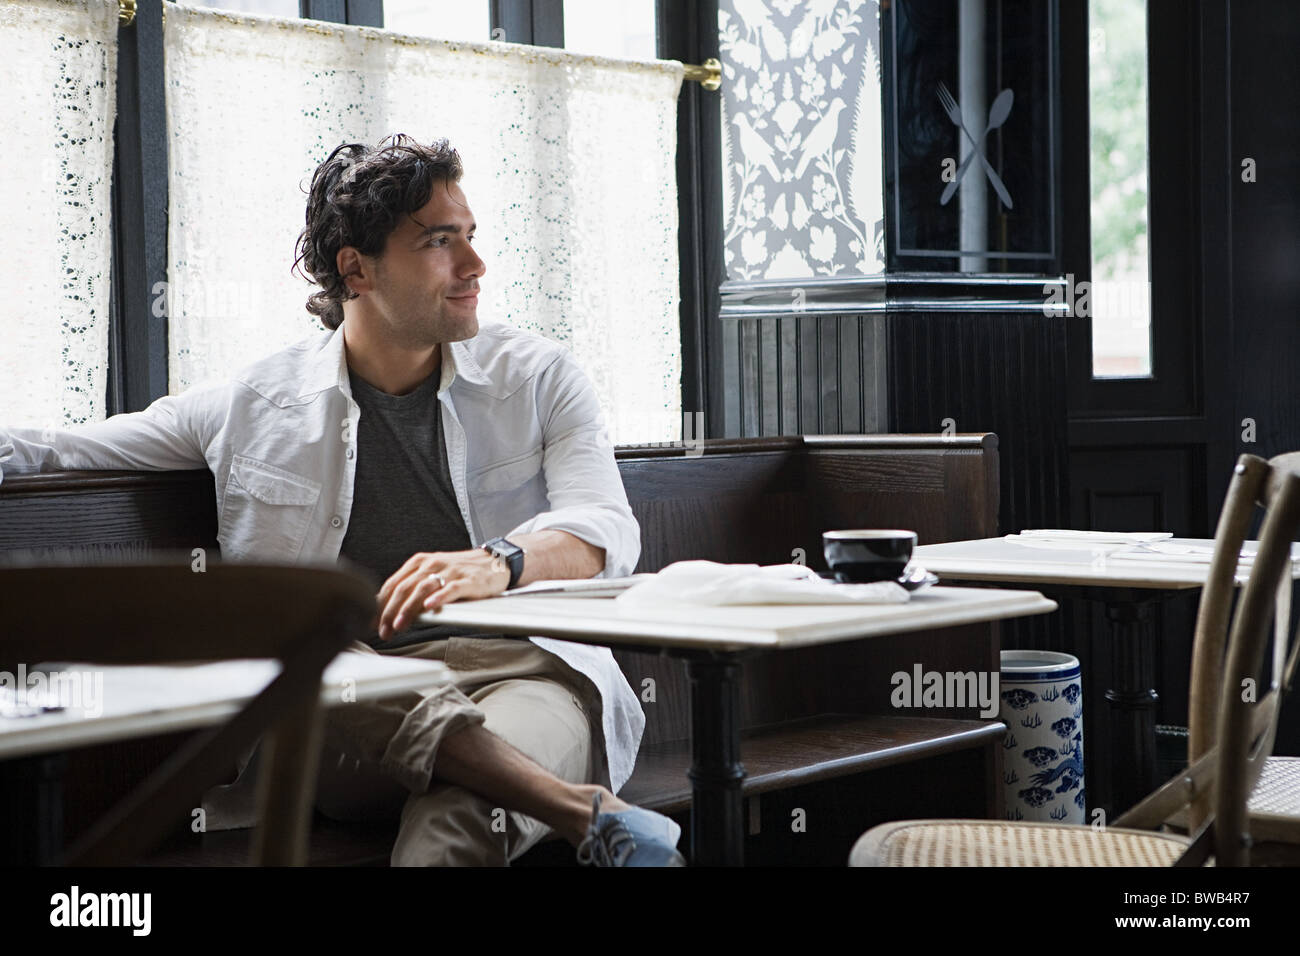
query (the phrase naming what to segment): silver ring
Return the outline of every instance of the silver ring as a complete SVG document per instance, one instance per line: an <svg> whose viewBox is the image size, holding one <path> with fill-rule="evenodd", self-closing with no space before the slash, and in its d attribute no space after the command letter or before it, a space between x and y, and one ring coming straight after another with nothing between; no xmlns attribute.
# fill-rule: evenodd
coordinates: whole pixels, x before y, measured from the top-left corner
<svg viewBox="0 0 1300 956"><path fill-rule="evenodd" d="M438 582L440 590L446 587L446 583L444 578L439 574L435 573L429 576L432 578L436 578Z"/></svg>

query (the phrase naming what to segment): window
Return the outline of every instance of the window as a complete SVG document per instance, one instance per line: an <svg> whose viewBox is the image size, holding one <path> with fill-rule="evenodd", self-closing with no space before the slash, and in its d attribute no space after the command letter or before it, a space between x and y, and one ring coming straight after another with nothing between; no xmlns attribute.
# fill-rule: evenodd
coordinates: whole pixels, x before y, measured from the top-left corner
<svg viewBox="0 0 1300 956"><path fill-rule="evenodd" d="M572 52L623 59L655 59L656 53L655 0L625 0L614 5L605 0L564 0L564 47Z"/></svg>
<svg viewBox="0 0 1300 956"><path fill-rule="evenodd" d="M1093 342L1093 376L1097 378L1149 377L1152 372L1150 272L1148 257L1148 130L1147 5L1126 0L1089 0L1089 84L1092 280L1090 302Z"/></svg>
<svg viewBox="0 0 1300 956"><path fill-rule="evenodd" d="M383 0L385 29L397 32L448 40L460 40L482 42L492 39L489 4L486 0L457 4L445 2L431 3L426 0Z"/></svg>
<svg viewBox="0 0 1300 956"><path fill-rule="evenodd" d="M117 90L114 160L112 182L112 248L100 257L112 263L111 293L105 290L104 341L100 346L100 378L77 386L97 398L91 411L39 409L21 417L43 422L67 418L81 420L141 409L173 389L170 323L165 292L169 270L167 145L162 41L158 28L167 0L141 0L135 25L119 32L122 54L119 74L137 76L138 88L127 84ZM240 14L295 19L301 16L364 25L381 23L388 30L451 40L491 41L495 26L525 25L519 40L542 44L549 38L559 39L564 24L568 26L571 50L619 58L650 59L656 58L656 0L633 0L615 5L573 0L564 3L535 0L468 0L460 4L411 0L195 0L198 6Z"/></svg>
<svg viewBox="0 0 1300 956"><path fill-rule="evenodd" d="M195 5L226 10L233 12L272 16L287 18L297 18L299 14L299 0L199 0Z"/></svg>

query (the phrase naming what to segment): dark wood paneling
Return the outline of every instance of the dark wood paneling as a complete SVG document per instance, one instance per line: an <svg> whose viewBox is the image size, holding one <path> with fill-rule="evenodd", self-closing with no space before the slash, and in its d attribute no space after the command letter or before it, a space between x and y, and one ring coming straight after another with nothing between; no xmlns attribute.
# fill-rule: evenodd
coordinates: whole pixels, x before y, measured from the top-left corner
<svg viewBox="0 0 1300 956"><path fill-rule="evenodd" d="M790 316L775 319L778 324L781 356L779 386L781 397L780 434L801 434L800 413L800 397L797 385L799 373L799 321L797 317Z"/></svg>
<svg viewBox="0 0 1300 956"><path fill-rule="evenodd" d="M793 312L781 316L724 320L724 325L736 331L738 377L734 384L739 417L728 422L728 433L746 436L880 433L889 430L886 389L885 317L878 314L817 315Z"/></svg>
<svg viewBox="0 0 1300 956"><path fill-rule="evenodd" d="M862 372L863 359L861 337L862 322L858 319L837 317L837 348L839 359L837 374L840 394L838 432L850 434L861 432L863 415Z"/></svg>
<svg viewBox="0 0 1300 956"><path fill-rule="evenodd" d="M1007 533L1029 528L1061 527L1067 519L1067 467L1064 332L1062 321L1031 314L984 315L906 314L889 317L890 431L939 432L950 418L959 432L994 432L998 435L1001 473L1001 526Z"/></svg>
<svg viewBox="0 0 1300 956"><path fill-rule="evenodd" d="M758 400L761 421L759 433L763 435L780 435L780 416L783 394L780 355L780 318L759 320L756 324L759 337L758 349L759 357Z"/></svg>
<svg viewBox="0 0 1300 956"><path fill-rule="evenodd" d="M728 433L748 437L760 436L761 410L761 394L759 354L761 326L758 322L737 323L738 358L740 369L738 380L739 410L740 416L737 431Z"/></svg>
<svg viewBox="0 0 1300 956"><path fill-rule="evenodd" d="M210 558L218 555L213 477L206 469L192 472L138 473L96 473L78 481L69 481L66 474L6 476L0 495L0 553L21 551L34 556L46 551L69 551L85 557L144 557L166 550L189 551L196 547L208 549Z"/></svg>
<svg viewBox="0 0 1300 956"><path fill-rule="evenodd" d="M1235 431L1240 440L1241 421L1248 417L1256 422L1256 443L1238 448L1265 457L1300 448L1300 397L1297 393L1296 360L1300 353L1300 271L1295 267L1300 248L1300 55L1300 12L1293 3L1263 0L1244 6L1232 5L1230 79L1231 139L1229 159L1232 230L1231 270L1232 368L1237 369ZM1256 181L1243 183L1241 162L1248 157L1256 162Z"/></svg>

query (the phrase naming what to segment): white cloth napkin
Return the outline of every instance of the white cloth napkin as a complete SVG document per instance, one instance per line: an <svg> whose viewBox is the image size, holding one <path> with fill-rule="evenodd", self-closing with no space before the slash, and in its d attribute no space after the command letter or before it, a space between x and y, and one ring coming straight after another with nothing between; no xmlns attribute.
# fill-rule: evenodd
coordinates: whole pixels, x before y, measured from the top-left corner
<svg viewBox="0 0 1300 956"><path fill-rule="evenodd" d="M651 578L624 591L615 600L635 605L670 606L676 604L706 605L771 604L900 604L909 601L909 591L892 581L863 584L843 584L822 578L810 567L792 564L761 566L754 564L726 564L702 560L687 560L668 565Z"/></svg>

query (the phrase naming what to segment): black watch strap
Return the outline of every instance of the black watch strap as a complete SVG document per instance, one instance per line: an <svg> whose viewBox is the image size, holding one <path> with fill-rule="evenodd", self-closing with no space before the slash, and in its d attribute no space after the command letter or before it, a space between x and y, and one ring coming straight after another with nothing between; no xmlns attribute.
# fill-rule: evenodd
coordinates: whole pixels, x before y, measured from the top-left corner
<svg viewBox="0 0 1300 956"><path fill-rule="evenodd" d="M513 588L518 582L523 570L526 550L502 537L497 537L480 545L483 549L505 561L510 572L510 579L506 590Z"/></svg>

